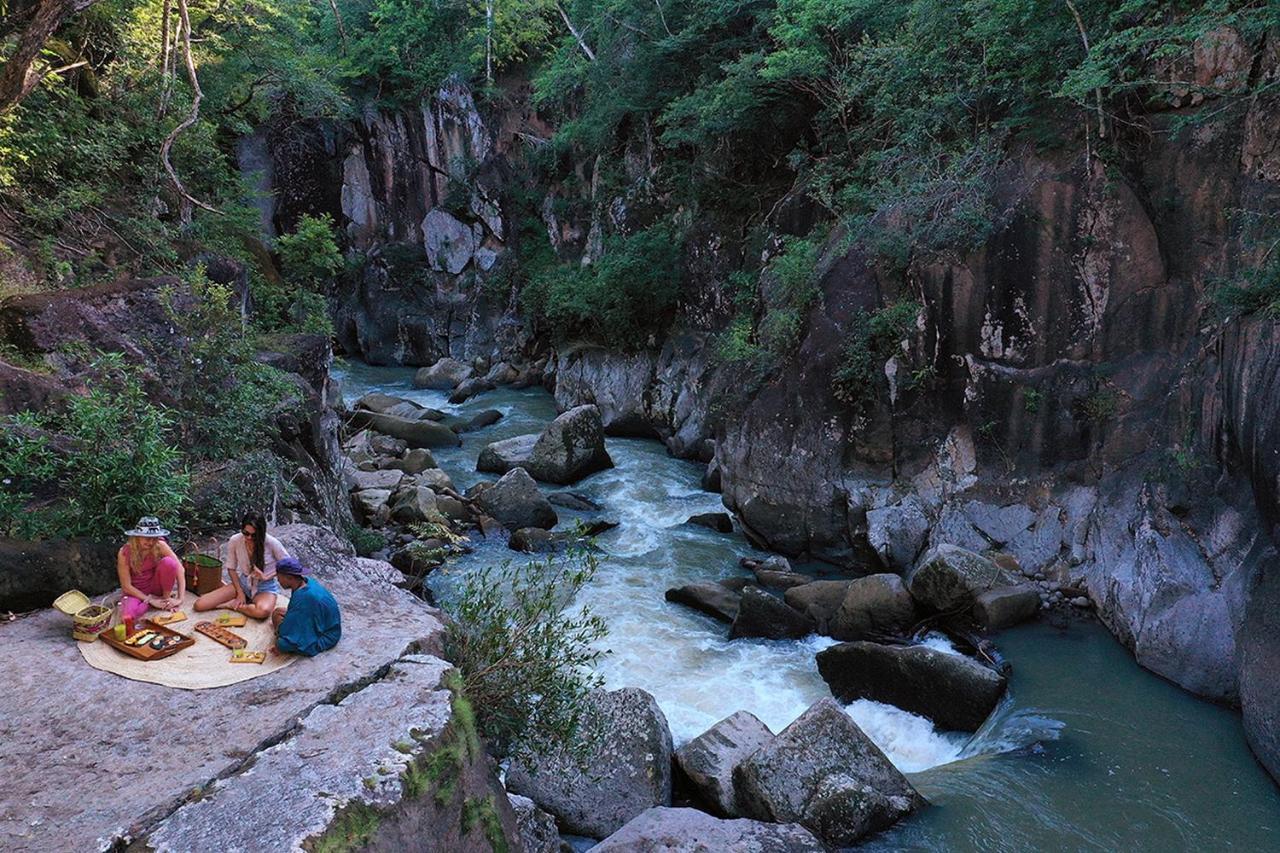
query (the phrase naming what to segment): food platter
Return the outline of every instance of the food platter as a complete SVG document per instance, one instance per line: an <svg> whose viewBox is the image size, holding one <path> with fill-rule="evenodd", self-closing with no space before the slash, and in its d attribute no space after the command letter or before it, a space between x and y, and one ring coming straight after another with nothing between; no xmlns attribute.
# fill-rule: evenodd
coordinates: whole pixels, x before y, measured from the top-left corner
<svg viewBox="0 0 1280 853"><path fill-rule="evenodd" d="M99 635L99 639L116 649L139 660L148 661L165 658L193 645L196 639L148 619L143 622L132 635L124 640L117 639L110 628ZM129 640L136 640L149 633L155 635L161 640L162 648L155 648L150 642L143 644L131 644Z"/></svg>
<svg viewBox="0 0 1280 853"><path fill-rule="evenodd" d="M232 650L242 649L247 646L247 641L242 637L227 629L208 621L203 621L196 624L195 630Z"/></svg>

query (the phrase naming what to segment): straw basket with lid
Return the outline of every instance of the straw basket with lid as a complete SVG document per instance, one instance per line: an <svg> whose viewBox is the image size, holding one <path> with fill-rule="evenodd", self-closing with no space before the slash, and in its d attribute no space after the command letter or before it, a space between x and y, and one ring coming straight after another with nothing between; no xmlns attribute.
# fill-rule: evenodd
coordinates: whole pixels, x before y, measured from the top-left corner
<svg viewBox="0 0 1280 853"><path fill-rule="evenodd" d="M73 618L73 639L84 642L93 642L111 624L112 610L104 605L92 603L86 595L78 590L72 590L59 597L52 605L57 609Z"/></svg>

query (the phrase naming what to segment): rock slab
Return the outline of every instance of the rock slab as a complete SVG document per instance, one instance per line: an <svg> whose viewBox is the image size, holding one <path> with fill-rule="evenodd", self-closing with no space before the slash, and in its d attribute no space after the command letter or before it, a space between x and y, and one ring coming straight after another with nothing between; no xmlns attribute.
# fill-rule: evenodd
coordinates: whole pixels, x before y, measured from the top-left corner
<svg viewBox="0 0 1280 853"><path fill-rule="evenodd" d="M840 604L828 623L828 632L834 639L855 640L903 634L915 624L917 617L914 601L900 578L895 574L882 573L857 579L850 583Z"/></svg>
<svg viewBox="0 0 1280 853"><path fill-rule="evenodd" d="M503 475L493 486L482 491L477 499L480 508L509 530L531 527L549 529L557 523L558 518L554 509L525 470L518 468Z"/></svg>
<svg viewBox="0 0 1280 853"><path fill-rule="evenodd" d="M941 544L929 550L909 577L907 583L908 590L917 603L936 611L945 612L969 605L981 592L997 587L1013 585L1016 581L988 559L972 551L951 544Z"/></svg>
<svg viewBox="0 0 1280 853"><path fill-rule="evenodd" d="M743 590L737 614L731 626L730 639L745 637L761 637L769 639L800 639L813 632L815 626L810 617L790 607L781 600L756 587L748 587Z"/></svg>
<svg viewBox="0 0 1280 853"><path fill-rule="evenodd" d="M613 462L605 447L604 431L599 411L593 404L573 407L557 417L539 436L532 448L526 466L532 476L540 481L563 485L573 483L595 472L613 467Z"/></svg>

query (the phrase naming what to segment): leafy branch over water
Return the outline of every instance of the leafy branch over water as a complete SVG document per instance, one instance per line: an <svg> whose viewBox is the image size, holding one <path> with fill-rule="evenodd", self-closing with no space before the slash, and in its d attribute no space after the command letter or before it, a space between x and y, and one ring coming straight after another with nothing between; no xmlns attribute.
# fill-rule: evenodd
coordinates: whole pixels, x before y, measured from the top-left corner
<svg viewBox="0 0 1280 853"><path fill-rule="evenodd" d="M606 623L587 607L570 607L571 602L598 570L598 558L587 550L579 550L522 565L507 563L468 574L449 609L454 621L447 638L447 655L463 673L463 692L476 707L481 734L500 755L515 756L567 745L583 727L586 696L603 683L593 669L604 653L595 644L609 633Z"/></svg>

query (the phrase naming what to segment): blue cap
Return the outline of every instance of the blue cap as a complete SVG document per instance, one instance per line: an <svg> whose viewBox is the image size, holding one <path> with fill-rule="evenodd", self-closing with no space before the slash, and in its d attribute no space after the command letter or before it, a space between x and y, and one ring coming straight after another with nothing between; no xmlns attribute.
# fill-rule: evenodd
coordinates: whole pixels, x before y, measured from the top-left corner
<svg viewBox="0 0 1280 853"><path fill-rule="evenodd" d="M306 567L295 557L289 556L278 561L276 565L277 572L284 572L298 576L307 577L311 574L310 569Z"/></svg>

